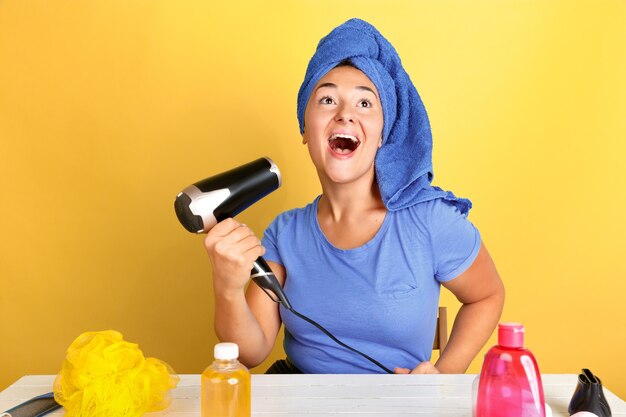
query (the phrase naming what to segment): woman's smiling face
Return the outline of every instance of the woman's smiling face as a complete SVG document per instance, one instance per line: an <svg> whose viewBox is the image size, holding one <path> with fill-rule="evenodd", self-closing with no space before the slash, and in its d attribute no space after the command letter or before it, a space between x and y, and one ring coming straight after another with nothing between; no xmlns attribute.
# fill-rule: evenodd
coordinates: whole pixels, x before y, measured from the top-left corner
<svg viewBox="0 0 626 417"><path fill-rule="evenodd" d="M377 89L368 77L357 68L347 65L343 65L332 69L318 81L310 97L305 111L303 141L307 145L312 159L322 180L326 178L334 183L349 183L371 173L373 179L375 154L382 143L383 117L382 107Z"/></svg>

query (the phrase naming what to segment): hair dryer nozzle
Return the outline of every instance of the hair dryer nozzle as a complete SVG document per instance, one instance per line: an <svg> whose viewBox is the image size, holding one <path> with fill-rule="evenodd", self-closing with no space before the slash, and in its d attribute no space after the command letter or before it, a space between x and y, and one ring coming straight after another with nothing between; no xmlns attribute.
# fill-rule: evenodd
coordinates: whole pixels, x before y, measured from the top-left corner
<svg viewBox="0 0 626 417"><path fill-rule="evenodd" d="M191 209L192 199L189 195L191 191L186 189L177 195L175 202L175 211L178 219L186 230L193 233L200 233L204 231L204 223L202 215L196 215Z"/></svg>
<svg viewBox="0 0 626 417"><path fill-rule="evenodd" d="M177 196L174 204L177 217L186 230L195 233L207 232L220 221L234 216L276 189L281 186L281 175L275 163L270 158L260 158L256 160L223 173L207 178L187 187Z"/></svg>

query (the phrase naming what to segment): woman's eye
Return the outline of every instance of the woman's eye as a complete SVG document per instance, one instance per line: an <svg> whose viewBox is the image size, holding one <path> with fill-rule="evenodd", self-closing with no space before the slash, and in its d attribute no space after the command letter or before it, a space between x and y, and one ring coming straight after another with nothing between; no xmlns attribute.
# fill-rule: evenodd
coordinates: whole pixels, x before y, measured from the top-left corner
<svg viewBox="0 0 626 417"><path fill-rule="evenodd" d="M361 100L359 103L359 107L368 108L372 106L372 103L368 100Z"/></svg>
<svg viewBox="0 0 626 417"><path fill-rule="evenodd" d="M320 101L321 104L333 104L333 99L330 97L323 97Z"/></svg>

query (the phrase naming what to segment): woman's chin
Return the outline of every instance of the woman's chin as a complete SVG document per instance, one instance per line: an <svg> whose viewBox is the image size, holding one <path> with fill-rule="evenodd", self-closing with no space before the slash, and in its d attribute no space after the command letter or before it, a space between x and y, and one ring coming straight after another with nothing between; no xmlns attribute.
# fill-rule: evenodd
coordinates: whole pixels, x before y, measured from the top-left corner
<svg viewBox="0 0 626 417"><path fill-rule="evenodd" d="M324 172L330 183L337 184L337 185L350 184L360 181L364 181L366 178L370 178L370 182L373 181L373 168L371 175L367 175L369 170L359 170L354 167L336 167L333 169L328 169Z"/></svg>

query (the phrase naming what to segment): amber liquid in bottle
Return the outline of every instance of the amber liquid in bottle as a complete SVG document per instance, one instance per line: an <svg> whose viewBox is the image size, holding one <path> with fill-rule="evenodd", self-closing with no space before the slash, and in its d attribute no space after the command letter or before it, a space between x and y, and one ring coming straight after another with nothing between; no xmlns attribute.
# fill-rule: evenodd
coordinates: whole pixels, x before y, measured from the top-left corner
<svg viewBox="0 0 626 417"><path fill-rule="evenodd" d="M216 359L203 373L201 378L201 413L202 417L251 417L251 381L249 370L236 359L227 359L229 360Z"/></svg>

